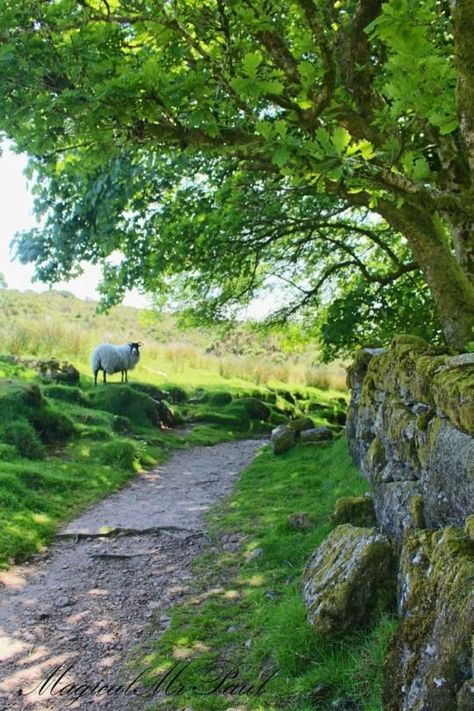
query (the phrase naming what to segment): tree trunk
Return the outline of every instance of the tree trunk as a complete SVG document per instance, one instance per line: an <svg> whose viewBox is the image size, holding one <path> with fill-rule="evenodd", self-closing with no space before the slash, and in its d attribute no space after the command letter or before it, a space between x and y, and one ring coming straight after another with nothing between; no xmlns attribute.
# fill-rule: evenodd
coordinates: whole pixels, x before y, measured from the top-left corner
<svg viewBox="0 0 474 711"><path fill-rule="evenodd" d="M470 281L474 285L474 221L464 216L458 219L450 214L445 216L451 228L454 249L457 260Z"/></svg>
<svg viewBox="0 0 474 711"><path fill-rule="evenodd" d="M474 285L458 261L449 244L443 226L439 217L410 205L405 205L398 209L391 203L385 203L380 206L380 212L391 225L405 236L416 260L423 272L438 310L447 343L455 349L464 350L468 342L474 340Z"/></svg>

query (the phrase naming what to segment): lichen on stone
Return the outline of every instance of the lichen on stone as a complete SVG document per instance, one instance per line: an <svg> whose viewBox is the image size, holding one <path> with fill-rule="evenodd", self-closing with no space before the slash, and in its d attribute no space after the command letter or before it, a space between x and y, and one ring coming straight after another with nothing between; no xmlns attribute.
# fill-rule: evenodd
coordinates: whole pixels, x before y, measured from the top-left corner
<svg viewBox="0 0 474 711"><path fill-rule="evenodd" d="M434 711L458 711L457 696L471 677L472 665L472 649L471 638L474 632L474 603L472 594L474 575L474 543L461 528L448 527L439 531L417 531L405 537L401 558L399 577L399 608L401 623L390 644L384 665L384 708L388 711L410 711L414 709Z"/></svg>
<svg viewBox="0 0 474 711"><path fill-rule="evenodd" d="M333 635L354 627L364 626L370 623L376 609L392 604L395 581L394 562L394 552L389 540L374 528L355 527L350 524L343 524L334 529L314 553L307 563L303 576L303 597L307 609L308 621L320 635Z"/></svg>

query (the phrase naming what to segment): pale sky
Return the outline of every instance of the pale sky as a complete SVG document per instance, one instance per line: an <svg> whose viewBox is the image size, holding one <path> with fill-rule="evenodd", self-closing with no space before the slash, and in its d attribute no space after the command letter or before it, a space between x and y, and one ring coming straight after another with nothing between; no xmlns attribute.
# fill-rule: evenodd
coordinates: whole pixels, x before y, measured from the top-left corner
<svg viewBox="0 0 474 711"><path fill-rule="evenodd" d="M36 222L32 212L33 198L30 192L30 186L23 172L27 162L26 156L13 153L5 142L2 147L3 152L0 156L0 271L5 277L8 288L23 290L31 289L40 292L48 290L48 285L38 282L32 282L33 266L21 264L18 260L14 260L10 248L10 244L16 232L34 226ZM100 267L84 264L84 272L82 276L68 282L61 282L55 285L54 289L64 289L83 299L88 298L99 300L96 288L100 280ZM241 315L253 318L261 318L268 314L275 306L277 296L274 292L254 301ZM149 303L146 297L133 290L126 295L123 303L130 306L147 307Z"/></svg>
<svg viewBox="0 0 474 711"><path fill-rule="evenodd" d="M27 162L26 156L14 154L6 144L2 144L3 153L0 157L0 271L4 276L9 288L21 290L32 289L39 292L47 290L48 286L39 282L32 283L33 265L23 265L18 261L13 259L9 245L16 232L34 226L36 222L32 212L33 199L29 189L28 181L23 173ZM100 280L100 267L84 264L84 274L80 277L69 282L58 283L54 288L68 290L80 298L90 298L98 300L99 296L96 290L97 285ZM134 290L128 293L124 301L125 305L143 307L148 305L147 299Z"/></svg>

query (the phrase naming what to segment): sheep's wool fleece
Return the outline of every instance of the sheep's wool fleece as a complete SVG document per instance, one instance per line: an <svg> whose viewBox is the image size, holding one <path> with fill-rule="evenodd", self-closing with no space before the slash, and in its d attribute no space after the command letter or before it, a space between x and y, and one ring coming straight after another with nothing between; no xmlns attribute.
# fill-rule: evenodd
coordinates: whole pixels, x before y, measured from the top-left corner
<svg viewBox="0 0 474 711"><path fill-rule="evenodd" d="M102 369L108 374L113 374L120 371L133 369L139 360L139 355L132 355L129 344L118 346L111 344L102 344L94 350L92 357L92 368L94 372L98 369Z"/></svg>

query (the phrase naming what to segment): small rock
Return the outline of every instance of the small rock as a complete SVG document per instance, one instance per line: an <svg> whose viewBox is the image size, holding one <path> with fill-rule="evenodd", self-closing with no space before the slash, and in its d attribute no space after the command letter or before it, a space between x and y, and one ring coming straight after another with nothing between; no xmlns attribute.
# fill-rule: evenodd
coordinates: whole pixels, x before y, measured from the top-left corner
<svg viewBox="0 0 474 711"><path fill-rule="evenodd" d="M274 454L282 454L292 448L295 442L295 431L290 427L286 425L280 425L271 432L271 441Z"/></svg>
<svg viewBox="0 0 474 711"><path fill-rule="evenodd" d="M373 498L370 496L361 496L357 497L347 496L337 500L334 512L331 517L331 521L336 524L350 523L355 526L373 526L377 524Z"/></svg>
<svg viewBox="0 0 474 711"><path fill-rule="evenodd" d="M287 524L292 528L299 530L311 530L314 526L314 522L310 514L303 512L297 512L290 514L287 518Z"/></svg>
<svg viewBox="0 0 474 711"><path fill-rule="evenodd" d="M55 602L55 606L58 607L62 608L70 606L74 604L74 601L70 598L66 596L61 596L57 598Z"/></svg>
<svg viewBox="0 0 474 711"><path fill-rule="evenodd" d="M305 430L314 428L314 423L310 416L306 416L304 417L300 417L295 419L290 422L290 427L298 434Z"/></svg>
<svg viewBox="0 0 474 711"><path fill-rule="evenodd" d="M300 436L302 444L310 444L329 441L333 439L333 435L332 430L327 427L322 426L302 431Z"/></svg>

